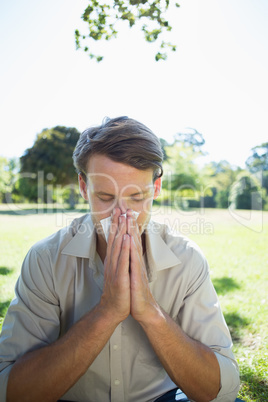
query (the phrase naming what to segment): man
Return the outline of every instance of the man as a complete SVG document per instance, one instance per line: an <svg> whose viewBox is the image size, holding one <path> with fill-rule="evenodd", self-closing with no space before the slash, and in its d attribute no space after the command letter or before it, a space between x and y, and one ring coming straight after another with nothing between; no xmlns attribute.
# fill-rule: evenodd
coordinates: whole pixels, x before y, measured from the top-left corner
<svg viewBox="0 0 268 402"><path fill-rule="evenodd" d="M219 307L217 297L209 278L207 262L197 246L187 239L170 231L166 226L153 223L150 218L153 200L160 193L162 170L162 151L158 139L147 127L132 119L123 117L115 119L107 119L101 126L88 129L81 135L74 152L74 163L79 175L80 192L89 203L91 213L75 220L71 226L36 244L27 255L16 288L16 297L12 302L4 322L0 349L2 373L0 377L1 401L55 401L59 400L105 402L133 402L183 400L206 401L234 401L239 387L239 373L232 353L230 335ZM111 215L112 219L107 242L100 222Z"/></svg>

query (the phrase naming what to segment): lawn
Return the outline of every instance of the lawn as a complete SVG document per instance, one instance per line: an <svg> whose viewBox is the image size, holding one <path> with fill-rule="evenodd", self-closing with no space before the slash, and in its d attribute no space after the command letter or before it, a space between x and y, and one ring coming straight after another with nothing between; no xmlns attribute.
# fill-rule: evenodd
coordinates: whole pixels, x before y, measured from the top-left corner
<svg viewBox="0 0 268 402"><path fill-rule="evenodd" d="M206 209L200 211L182 212L166 207L156 207L153 212L153 218L158 221L167 222L175 229L192 238L202 248L210 264L212 280L219 296L222 308L233 338L235 354L239 364L241 375L241 386L239 397L247 402L256 401L260 402L268 401L268 265L268 212L235 211ZM0 212L0 239L1 249L0 272L0 327L14 292L14 286L19 273L22 261L29 247L38 240L54 232L68 223L82 212L64 212L60 211L52 213L45 209L43 214L36 210L18 214L2 208Z"/></svg>

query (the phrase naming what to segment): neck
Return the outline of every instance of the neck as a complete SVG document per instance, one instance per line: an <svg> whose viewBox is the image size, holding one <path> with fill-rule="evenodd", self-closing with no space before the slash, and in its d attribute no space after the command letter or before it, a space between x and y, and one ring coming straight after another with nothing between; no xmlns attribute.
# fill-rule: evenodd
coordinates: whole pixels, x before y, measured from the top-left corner
<svg viewBox="0 0 268 402"><path fill-rule="evenodd" d="M96 250L98 253L103 263L105 259L107 251L107 244L103 237L97 235L97 239L96 242L97 242L96 246Z"/></svg>

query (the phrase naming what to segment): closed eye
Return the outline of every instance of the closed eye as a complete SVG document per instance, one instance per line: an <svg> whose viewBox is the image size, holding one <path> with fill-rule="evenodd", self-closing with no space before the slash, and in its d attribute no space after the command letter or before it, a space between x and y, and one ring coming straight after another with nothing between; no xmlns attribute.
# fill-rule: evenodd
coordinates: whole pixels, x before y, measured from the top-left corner
<svg viewBox="0 0 268 402"><path fill-rule="evenodd" d="M99 199L104 202L110 202L114 200L114 197L113 196L105 195L101 195L103 196L98 196Z"/></svg>
<svg viewBox="0 0 268 402"><path fill-rule="evenodd" d="M150 196L150 195L148 191L146 192L142 192L134 194L131 195L131 200L139 202L139 201L143 201Z"/></svg>
<svg viewBox="0 0 268 402"><path fill-rule="evenodd" d="M146 198L142 195L143 196L135 197L131 197L131 200L137 202L145 201L143 200Z"/></svg>

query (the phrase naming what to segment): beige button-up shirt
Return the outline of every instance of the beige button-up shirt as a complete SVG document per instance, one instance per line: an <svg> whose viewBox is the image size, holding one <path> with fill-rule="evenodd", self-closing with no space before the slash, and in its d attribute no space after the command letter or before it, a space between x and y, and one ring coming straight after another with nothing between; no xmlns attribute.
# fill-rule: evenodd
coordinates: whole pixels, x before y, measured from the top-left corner
<svg viewBox="0 0 268 402"><path fill-rule="evenodd" d="M0 342L0 401L5 402L8 376L13 364L17 358L27 352L50 344L66 333L70 327L99 302L103 287L103 265L96 251L96 235L91 218L88 214L76 220L68 227L34 245L25 258L20 276L16 285L16 296L10 306L4 322ZM210 280L207 262L200 250L192 241L178 234L171 233L168 227L151 221L146 230L146 253L145 257L151 291L158 303L188 335L210 347L215 353L220 365L221 377L221 389L215 401L234 402L239 386L239 377L237 365L231 350L232 344L231 337L220 309L217 296ZM153 401L166 392L176 387L167 374L153 350L142 328L130 315L126 320L119 324L108 342L88 370L61 399L83 402L138 402ZM178 365L184 364L178 360Z"/></svg>

